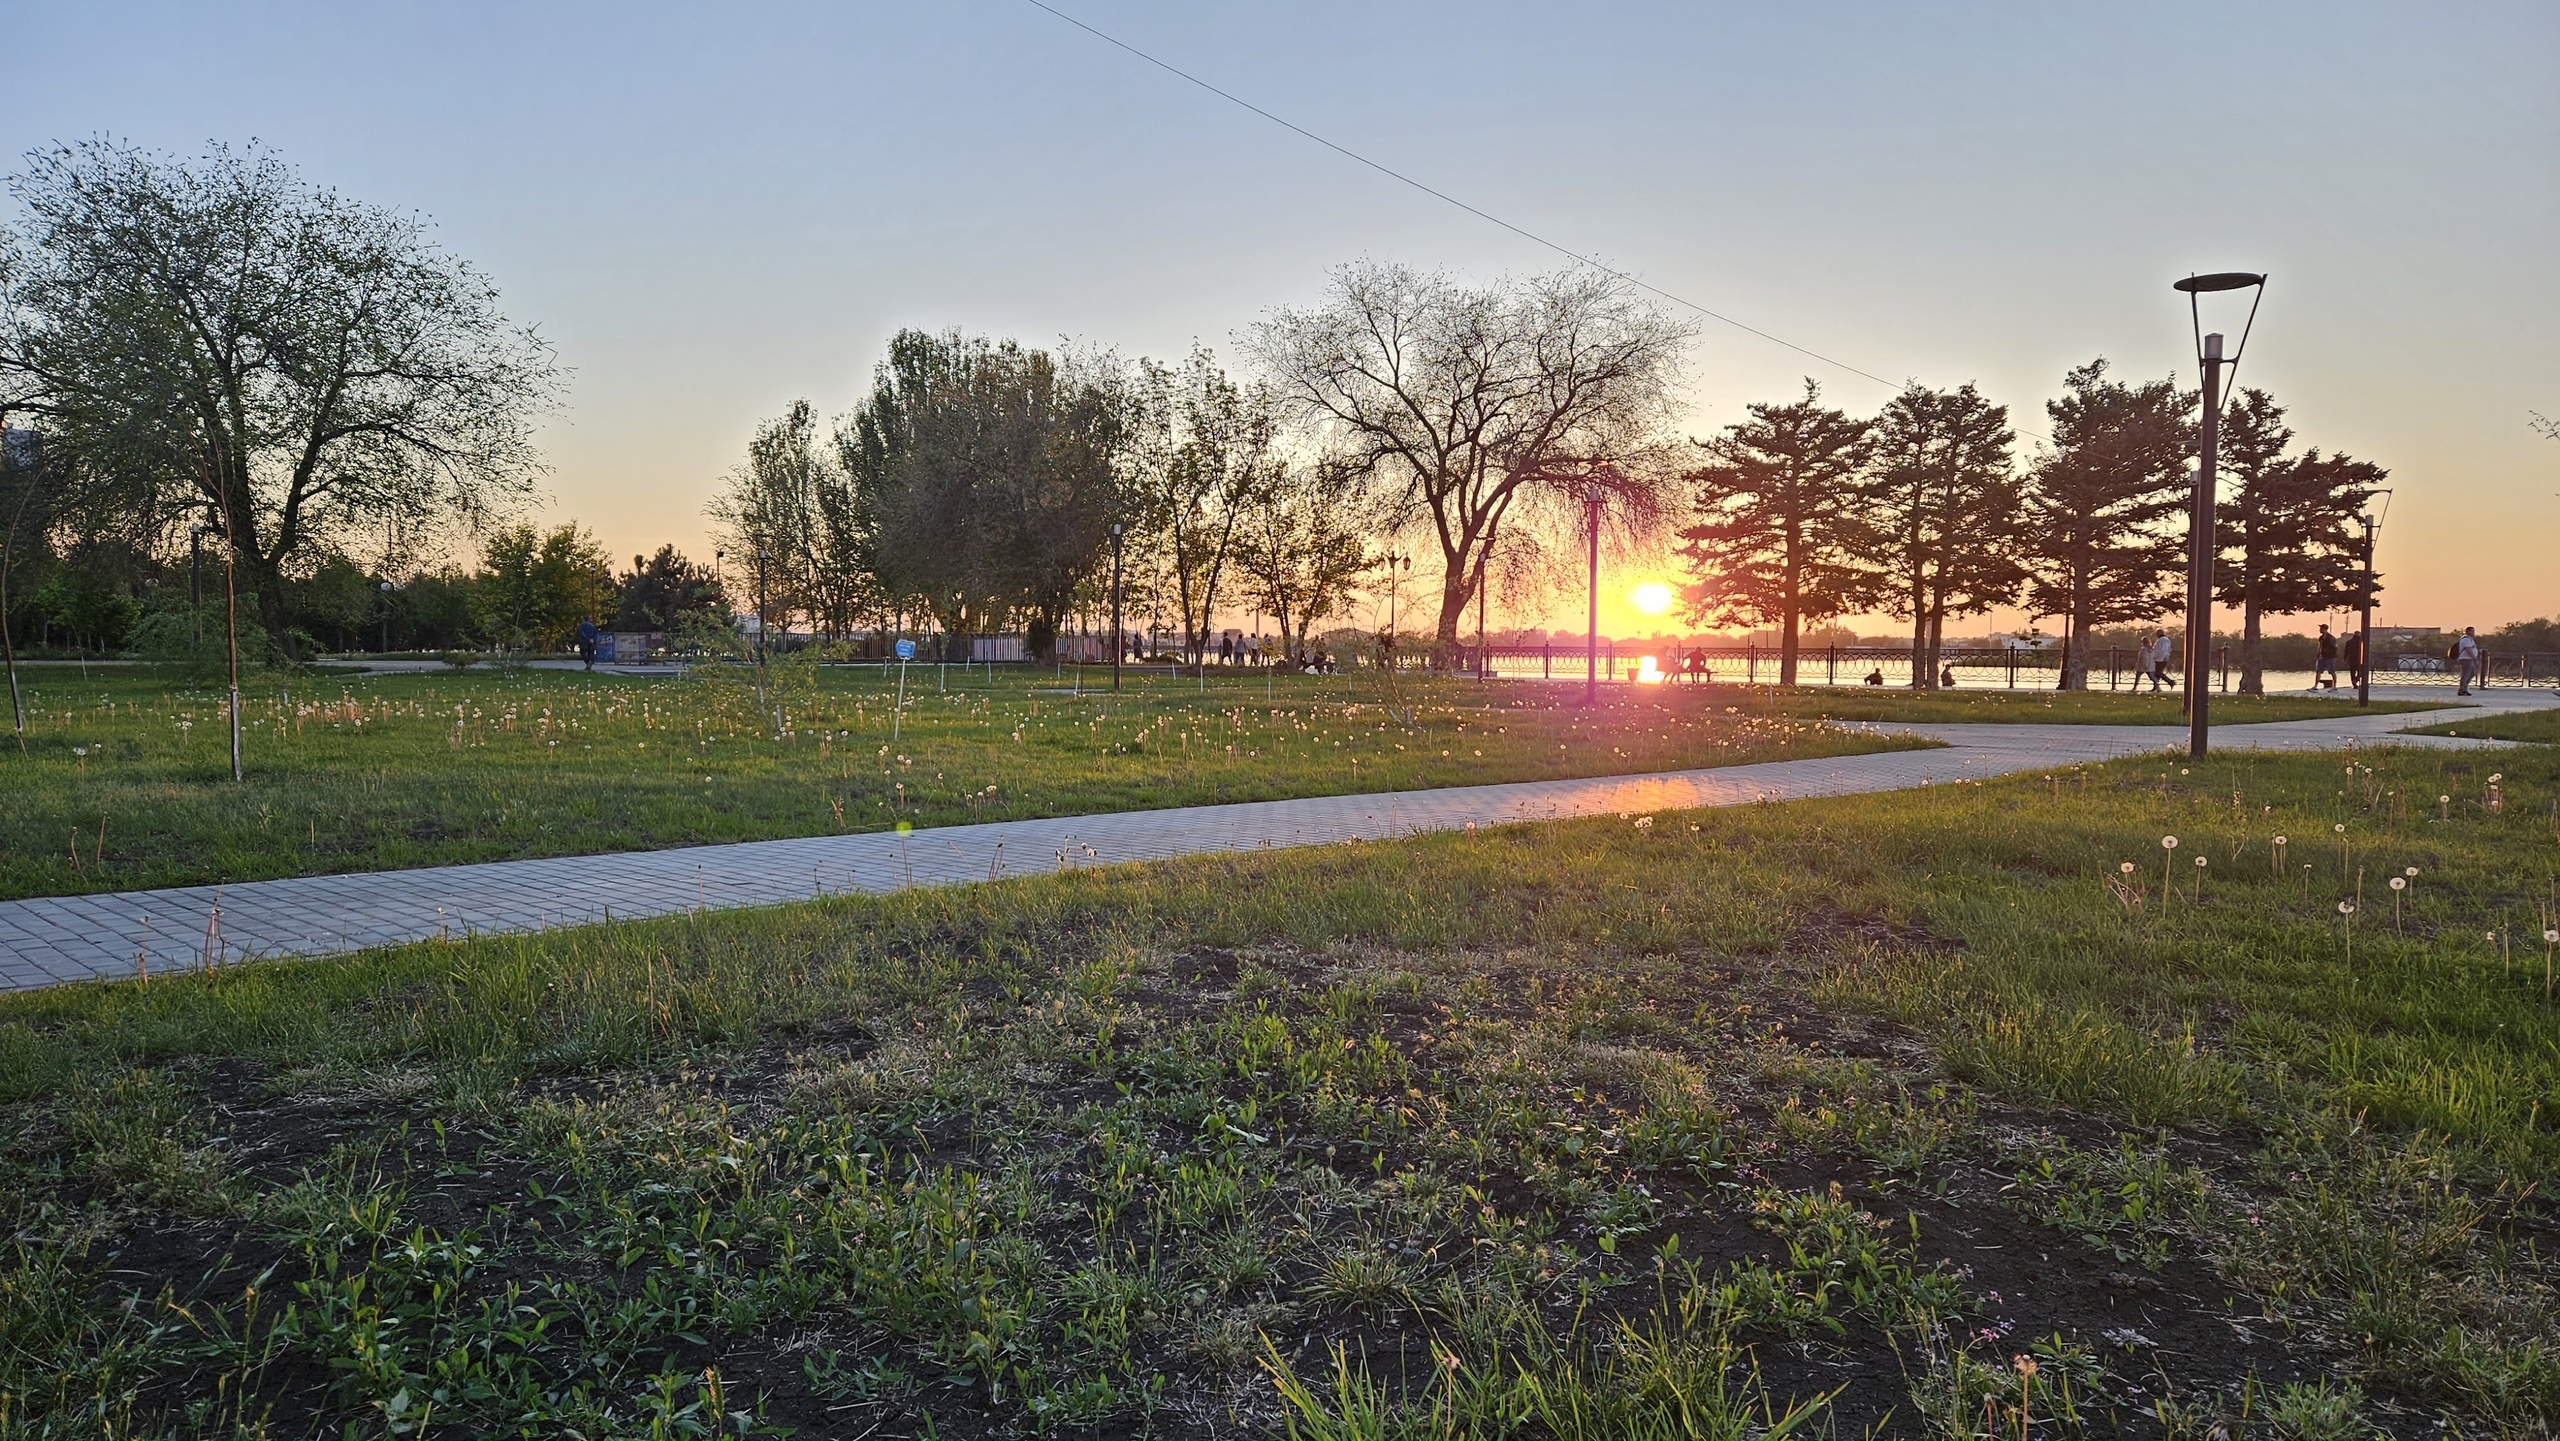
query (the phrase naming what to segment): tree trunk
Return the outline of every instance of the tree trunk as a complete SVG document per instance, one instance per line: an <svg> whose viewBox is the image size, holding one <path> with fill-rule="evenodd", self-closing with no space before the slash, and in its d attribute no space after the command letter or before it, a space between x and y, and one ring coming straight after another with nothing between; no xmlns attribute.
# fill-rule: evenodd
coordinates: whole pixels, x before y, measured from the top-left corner
<svg viewBox="0 0 2560 1441"><path fill-rule="evenodd" d="M245 557L250 562L243 567L242 580L256 587L257 613L272 646L289 662L297 664L302 660L295 640L291 632L279 570L268 562Z"/></svg>
<svg viewBox="0 0 2560 1441"><path fill-rule="evenodd" d="M1462 642L1461 633L1467 610L1472 601L1474 588L1469 582L1462 553L1451 558L1449 568L1444 576L1442 603L1435 633L1433 663L1435 668L1448 669L1454 666L1453 658Z"/></svg>
<svg viewBox="0 0 2560 1441"><path fill-rule="evenodd" d="M2075 562L2071 570L2068 596L2065 651L2059 689L2084 692L2088 687L2087 681L2089 660L2084 613L2086 580L2086 566Z"/></svg>
<svg viewBox="0 0 2560 1441"><path fill-rule="evenodd" d="M1782 622L1779 685L1792 688L1796 683L1801 603L1799 571L1795 555L1797 539L1790 534Z"/></svg>
<svg viewBox="0 0 2560 1441"><path fill-rule="evenodd" d="M1927 664L1929 647L1926 619L1925 584L1916 566L1909 581L1909 594L1914 626L1911 645L1912 688L1920 690L1935 689L1936 670Z"/></svg>
<svg viewBox="0 0 2560 1441"><path fill-rule="evenodd" d="M2243 610L2242 664L2239 694L2264 695L2262 651L2262 617L2254 586L2244 589Z"/></svg>
<svg viewBox="0 0 2560 1441"><path fill-rule="evenodd" d="M1945 602L1943 594L1932 601L1928 625L1928 638L1925 653L1925 661L1932 689L1937 688L1942 670L1943 640L1943 626L1945 611Z"/></svg>

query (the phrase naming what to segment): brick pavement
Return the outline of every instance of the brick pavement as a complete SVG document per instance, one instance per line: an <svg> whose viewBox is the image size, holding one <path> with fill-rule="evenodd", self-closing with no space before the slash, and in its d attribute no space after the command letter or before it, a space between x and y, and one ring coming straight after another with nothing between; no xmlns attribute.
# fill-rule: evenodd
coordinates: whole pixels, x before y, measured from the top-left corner
<svg viewBox="0 0 2560 1441"><path fill-rule="evenodd" d="M521 932L606 921L966 882L1058 869L1393 837L1476 826L1884 791L2183 748L2183 727L1945 724L1853 727L1937 739L1945 748L1630 776L1529 782L988 823L913 832L848 835L0 902L0 991L131 976L143 956L155 975L190 970L213 958L317 956L426 939ZM2461 747L2485 743L2390 734L2442 716L2377 715L2216 729L2217 746L2308 751L2375 742Z"/></svg>

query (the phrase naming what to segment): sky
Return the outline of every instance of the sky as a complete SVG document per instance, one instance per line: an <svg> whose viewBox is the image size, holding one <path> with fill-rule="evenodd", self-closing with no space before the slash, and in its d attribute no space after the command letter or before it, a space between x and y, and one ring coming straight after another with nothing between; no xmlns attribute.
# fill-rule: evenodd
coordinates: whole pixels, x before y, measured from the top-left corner
<svg viewBox="0 0 2560 1441"><path fill-rule="evenodd" d="M2560 446L2528 427L2560 399L2560 5L2519 3L1557 5L1312 0L1276 5L1054 0L1060 9L1378 162L1732 319L1889 380L1979 384L2031 430L2068 367L2103 354L2125 375L2195 374L2190 322L2173 277L2236 268L2271 275L2240 379L2287 404L2301 443L2372 459L2393 471L2379 623L2461 626L2560 613ZM948 326L1174 358L1196 339L1221 349L1271 309L1318 299L1328 267L1366 256L1486 278L1567 264L1556 254L1168 75L1021 0L814 4L50 5L4 0L12 61L0 101L0 152L101 135L178 153L255 138L347 195L424 214L556 348L570 383L544 427L544 516L581 521L621 556L669 542L707 554L706 501L759 422L804 396L828 417L851 409L894 330ZM1815 378L1834 404L1872 414L1889 388L1715 320L1699 318L1680 426L1701 435ZM1625 595L1661 565L1604 586L1604 630L1639 626ZM1576 626L1581 597L1565 596L1543 618Z"/></svg>

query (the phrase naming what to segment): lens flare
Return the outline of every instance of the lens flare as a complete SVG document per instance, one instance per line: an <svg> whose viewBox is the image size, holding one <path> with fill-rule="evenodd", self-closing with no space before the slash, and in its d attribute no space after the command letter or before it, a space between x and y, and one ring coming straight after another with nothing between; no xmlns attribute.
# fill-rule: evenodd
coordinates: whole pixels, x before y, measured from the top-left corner
<svg viewBox="0 0 2560 1441"><path fill-rule="evenodd" d="M1674 598L1671 588L1663 582L1647 582L1636 587L1631 594L1631 602L1635 609L1646 615L1657 616L1664 614L1671 609Z"/></svg>

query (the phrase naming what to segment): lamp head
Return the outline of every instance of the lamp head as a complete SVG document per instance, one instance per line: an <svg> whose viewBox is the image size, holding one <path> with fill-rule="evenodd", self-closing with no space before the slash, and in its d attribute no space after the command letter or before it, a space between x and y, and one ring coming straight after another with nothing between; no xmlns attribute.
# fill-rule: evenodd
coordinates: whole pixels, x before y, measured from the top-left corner
<svg viewBox="0 0 2560 1441"><path fill-rule="evenodd" d="M2173 283L2173 288L2181 292L2192 294L2240 289L2263 285L2266 279L2265 274L2242 272L2220 272L2203 275L2192 275Z"/></svg>

